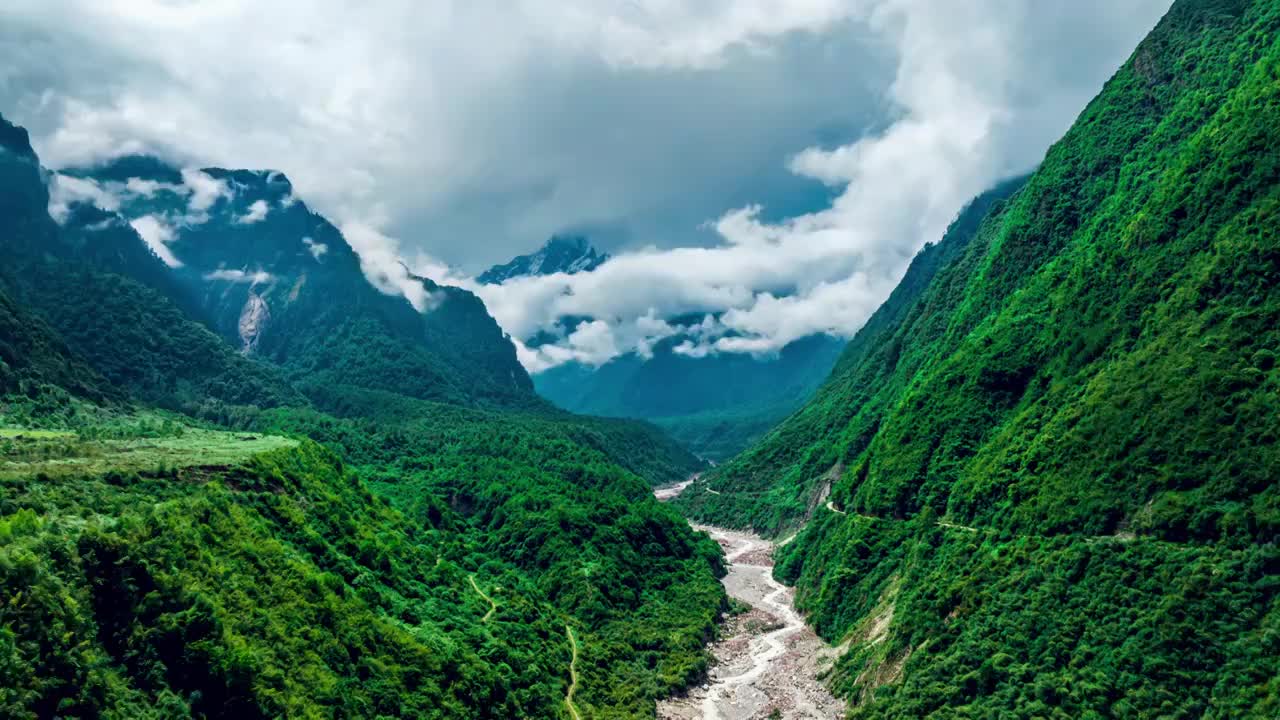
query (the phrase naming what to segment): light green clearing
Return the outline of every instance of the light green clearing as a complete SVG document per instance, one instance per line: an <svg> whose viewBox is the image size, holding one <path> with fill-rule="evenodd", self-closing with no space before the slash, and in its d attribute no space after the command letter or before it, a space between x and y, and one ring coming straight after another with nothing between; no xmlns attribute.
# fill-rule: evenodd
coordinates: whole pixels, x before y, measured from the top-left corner
<svg viewBox="0 0 1280 720"><path fill-rule="evenodd" d="M41 473L54 477L103 473L108 471L127 472L143 472L190 467L219 467L237 464L258 453L297 445L297 441L270 435L185 428L180 435L121 439L83 439L72 433L7 429L0 436L0 478L28 477Z"/></svg>

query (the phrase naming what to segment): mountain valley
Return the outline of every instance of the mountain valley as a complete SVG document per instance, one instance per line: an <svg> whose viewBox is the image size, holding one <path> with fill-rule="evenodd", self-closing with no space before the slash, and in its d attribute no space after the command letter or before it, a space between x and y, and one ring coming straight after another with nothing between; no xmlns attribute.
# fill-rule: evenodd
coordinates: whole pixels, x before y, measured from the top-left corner
<svg viewBox="0 0 1280 720"><path fill-rule="evenodd" d="M903 718L1280 718L1280 0L1177 0L1032 169L995 158L978 173L933 177L952 221L904 223L929 238L872 237L896 270L866 315L856 315L875 282L824 306L813 297L841 291L827 260L809 288L782 273L793 231L811 245L837 242L847 226L822 226L854 203L838 194L824 211L774 223L756 205L723 244L768 271L767 309L849 313L859 321L851 338L811 330L855 325L812 322L768 352L722 352L705 340L767 332L758 296L726 283L645 308L655 334L562 353L576 333L624 326L624 301L513 324L495 297L550 278L595 278L638 254L658 265L663 252L561 231L535 251L468 277L395 256L306 175L180 161L205 151L124 142L96 160L46 167L77 134L36 133L0 116L0 718L472 718L813 720ZM785 36L803 46L776 53L760 28L710 60L666 37L661 61L630 54L666 16L646 6L645 32L614 17L606 76L706 78L838 53L814 38L861 21L804 19ZM827 151L831 121L821 148L788 161L829 188L905 174L908 160L859 141ZM508 210L536 200L541 214L570 200L603 217L616 198L606 183L595 194L514 172L491 182ZM580 69L519 118L533 124L575 83L605 82ZM905 122L927 150L930 128L907 111L865 132L879 138ZM531 318L584 286L548 286L553 298L518 294ZM775 22L800 9L746 5L733 18ZM400 114L384 118L398 155L415 163ZM888 93L945 93L946 83L915 85L903 70ZM870 29L918 31L878 3ZM465 185L493 160L478 156L454 168ZM568 39L587 8L558 17L556 37ZM457 199L423 179L421 206ZM521 214L509 226L545 238L551 230ZM965 44L1004 51L997 27ZM45 122L44 103L0 111ZM497 82L497 57L467 78ZM959 155L930 158L932 169L964 164ZM402 69L371 63L368 81ZM842 175L863 161L882 174ZM364 115L335 100L350 123ZM859 255L854 274L878 267ZM554 159L521 145L541 165Z"/></svg>

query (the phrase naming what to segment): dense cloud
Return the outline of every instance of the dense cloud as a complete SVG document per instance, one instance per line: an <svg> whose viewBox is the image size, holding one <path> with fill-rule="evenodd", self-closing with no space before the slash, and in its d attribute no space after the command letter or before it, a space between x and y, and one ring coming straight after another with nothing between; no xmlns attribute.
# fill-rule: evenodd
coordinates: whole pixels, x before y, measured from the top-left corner
<svg viewBox="0 0 1280 720"><path fill-rule="evenodd" d="M403 293L424 310L432 303L406 270L455 281L486 264L526 250L559 229L587 229L617 256L594 272L477 288L503 326L519 339L553 327L565 314L597 318L538 351L520 348L526 365L537 368L573 359L596 363L671 333L666 318L690 312L714 314L685 352L769 351L810 332L850 333L884 299L916 249L937 237L964 201L1001 177L1031 167L1167 7L1170 0L1039 2L1011 0L941 3L924 0L660 0L533 2L389 2L368 6L232 0L195 4L140 0L15 0L0 12L0 110L32 128L38 151L53 165L79 164L122 152L151 149L183 164L282 168L308 202L337 220L361 255L366 274L384 291ZM184 178L197 208L198 178Z"/></svg>

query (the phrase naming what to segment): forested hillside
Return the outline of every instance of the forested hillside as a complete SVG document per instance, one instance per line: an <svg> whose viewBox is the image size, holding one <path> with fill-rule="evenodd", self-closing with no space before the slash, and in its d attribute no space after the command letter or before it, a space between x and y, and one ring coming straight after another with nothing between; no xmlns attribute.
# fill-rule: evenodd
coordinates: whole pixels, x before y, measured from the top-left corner
<svg viewBox="0 0 1280 720"><path fill-rule="evenodd" d="M779 532L809 521L783 552L780 576L798 584L798 603L827 638L854 642L833 676L835 685L855 702L854 718L922 716L945 708L962 717L1273 717L1280 712L1280 554L1280 450L1277 445L1280 325L1280 4L1271 0L1179 0L1012 199L993 208L960 255L936 275L907 311L868 324L815 398L756 447L686 491L682 505L697 518Z"/></svg>
<svg viewBox="0 0 1280 720"><path fill-rule="evenodd" d="M124 394L109 385L86 364L74 357L62 341L43 321L16 305L4 291L0 289L0 396L10 399L6 414L10 416L21 414L25 423L38 425L47 422L58 422L58 412L71 404L71 399L77 397L101 402L124 401Z"/></svg>
<svg viewBox="0 0 1280 720"><path fill-rule="evenodd" d="M303 263L341 256L335 236L326 252L271 249L286 230L260 220L256 237L217 232L215 216L192 223L202 229L149 247L125 216L91 202L70 202L39 163L22 129L0 122L0 256L0 580L0 717L83 717L620 717L651 717L654 699L702 678L708 666L704 645L724 604L719 549L651 495L651 485L683 479L702 464L650 424L570 415L536 399L522 370L486 363L515 353L475 297L428 285L442 299L424 312L366 285L355 258L331 279ZM197 252L280 254L268 273L301 267L286 294L197 268ZM248 301L241 286L268 299L278 320L312 325L272 327L283 350L244 346L225 309ZM137 181L162 164L135 158L114 169ZM191 265L170 266L161 254L184 253ZM441 374L416 375L428 360ZM254 174L234 186L246 193Z"/></svg>
<svg viewBox="0 0 1280 720"><path fill-rule="evenodd" d="M225 407L249 404L262 407L304 402L277 370L239 355L163 291L177 288L162 262L150 252L136 232L119 218L85 208L83 212L94 220L84 227L60 227L49 214L50 197L39 162L29 144L25 131L0 118L0 138L4 143L0 158L0 260L0 283L14 301L54 329L71 353L119 388L152 405L198 414L215 415L225 413Z"/></svg>

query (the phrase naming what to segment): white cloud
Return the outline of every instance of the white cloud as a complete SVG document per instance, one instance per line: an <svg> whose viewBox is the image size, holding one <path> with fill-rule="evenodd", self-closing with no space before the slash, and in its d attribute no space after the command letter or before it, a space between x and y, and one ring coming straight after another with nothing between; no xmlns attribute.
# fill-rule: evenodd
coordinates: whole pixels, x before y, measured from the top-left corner
<svg viewBox="0 0 1280 720"><path fill-rule="evenodd" d="M86 230L95 231L102 231L114 227L119 227L126 224L123 219L118 216L110 216L103 219L84 226Z"/></svg>
<svg viewBox="0 0 1280 720"><path fill-rule="evenodd" d="M119 210L121 203L120 196L93 180L52 173L48 178L49 192L49 200L48 211L52 218L60 224L65 223L69 216L72 205L83 203L90 204L101 210L112 212Z"/></svg>
<svg viewBox="0 0 1280 720"><path fill-rule="evenodd" d="M388 295L399 295L405 297L418 312L427 312L434 308L440 299L428 292L421 281L412 277L401 256L398 241L365 224L349 223L341 227L342 233L359 256L362 269L369 281L381 292Z"/></svg>
<svg viewBox="0 0 1280 720"><path fill-rule="evenodd" d="M301 240L316 261L320 261L321 257L328 252L328 245L323 243L318 243L309 237L305 237Z"/></svg>
<svg viewBox="0 0 1280 720"><path fill-rule="evenodd" d="M174 255L168 245L176 236L173 228L164 222L164 220L154 215L147 215L131 220L130 224L156 256L160 258L168 267L173 268L181 267L182 263Z"/></svg>
<svg viewBox="0 0 1280 720"><path fill-rule="evenodd" d="M205 275L205 280L218 280L236 283L248 283L255 285L271 282L275 277L270 273L260 270L252 272L236 269L229 269L221 268Z"/></svg>
<svg viewBox="0 0 1280 720"><path fill-rule="evenodd" d="M185 219L188 224L200 224L208 220L208 212L219 199L232 197L232 191L224 180L214 178L201 170L193 168L184 168L181 172L183 183L190 195L188 202L188 213Z"/></svg>
<svg viewBox="0 0 1280 720"><path fill-rule="evenodd" d="M179 194L185 194L189 192L186 186L134 177L128 179L125 184L126 190L133 195L150 198L160 191L167 191Z"/></svg>
<svg viewBox="0 0 1280 720"><path fill-rule="evenodd" d="M962 33L974 8L922 2L870 2L869 26L902 54L890 93L896 119L881 131L835 149L807 148L791 158L790 169L841 189L829 208L776 223L761 222L759 205L729 211L712 225L722 240L717 247L622 254L591 273L518 279L497 287L476 287L503 327L519 338L552 328L560 316L586 315L598 318L553 347L541 346L528 364L535 370L573 359L597 364L620 352L642 349L649 337L618 332L637 316L694 312L720 313L716 328L678 346L681 353L697 357L713 352L771 353L810 333L851 336L890 292L915 252L926 242L938 239L963 204L1007 173L1011 159L1001 136L1028 111L1018 107L1030 78L1022 76L1016 51L1028 30L1026 13L996 1L986 5L1009 11L987 15L984 25Z"/></svg>
<svg viewBox="0 0 1280 720"><path fill-rule="evenodd" d="M565 13L570 22L569 31L576 31L598 43L598 49L607 61L617 65L654 69L673 68L707 69L722 66L728 51L735 49L761 53L770 52L770 40L787 33L803 31L816 32L857 15L861 3L842 0L710 0L702 2L672 2L664 0L642 0L621 5L616 13L602 17L598 7L584 8L581 3L570 3Z"/></svg>
<svg viewBox="0 0 1280 720"><path fill-rule="evenodd" d="M264 200L259 199L253 203L245 214L235 218L235 223L240 224L252 224L260 222L266 218L269 211L269 204Z"/></svg>
<svg viewBox="0 0 1280 720"><path fill-rule="evenodd" d="M597 367L626 352L634 352L645 358L652 357L653 347L658 341L676 334L677 329L651 311L638 317L608 322L599 319L580 322L559 342L531 349L516 339L519 359L530 371L539 372L570 361Z"/></svg>
<svg viewBox="0 0 1280 720"><path fill-rule="evenodd" d="M856 102L874 82L831 72L852 59L864 71L870 64L853 42L839 39L794 51L803 54L775 67L769 55L792 36L830 30L857 5L845 0L717 0L711 3L484 0L466 3L396 0L365 6L222 0L176 6L157 0L13 0L0 6L0 66L15 68L0 89L0 108L32 129L40 155L53 167L81 165L126 152L154 151L184 166L281 168L310 205L341 223L358 221L402 237L423 224L446 229L422 238L423 250L466 263L487 262L526 248L569 225L622 222L654 215L638 206L675 205L684 237L731 200L696 203L672 181L695 176L709 189L762 172L776 174L778 149L813 141L817 128L865 121ZM692 156L701 151L696 174L667 160ZM812 56L826 64L821 74L803 62ZM460 243L463 237L485 237L486 243Z"/></svg>
<svg viewBox="0 0 1280 720"><path fill-rule="evenodd" d="M1000 177L1032 166L1171 1L1037 3L1020 0L705 0L415 2L399 0L363 5L223 0L177 5L157 0L9 0L0 13L0 103L31 129L36 150L53 166L75 165L123 152L153 150L181 164L283 169L302 198L342 226L374 285L426 309L432 300L399 262L405 256L421 275L457 280L461 273L421 254L474 268L525 251L565 227L618 229L612 260L593 272L476 288L506 330L525 339L570 314L596 318L549 348L519 348L522 360L535 369L571 358L594 363L612 352L645 351L665 330L657 321L688 312L719 314L684 352L769 352L808 332L851 333L887 294L918 247L938 237L961 204ZM230 190L187 171L192 223Z"/></svg>

